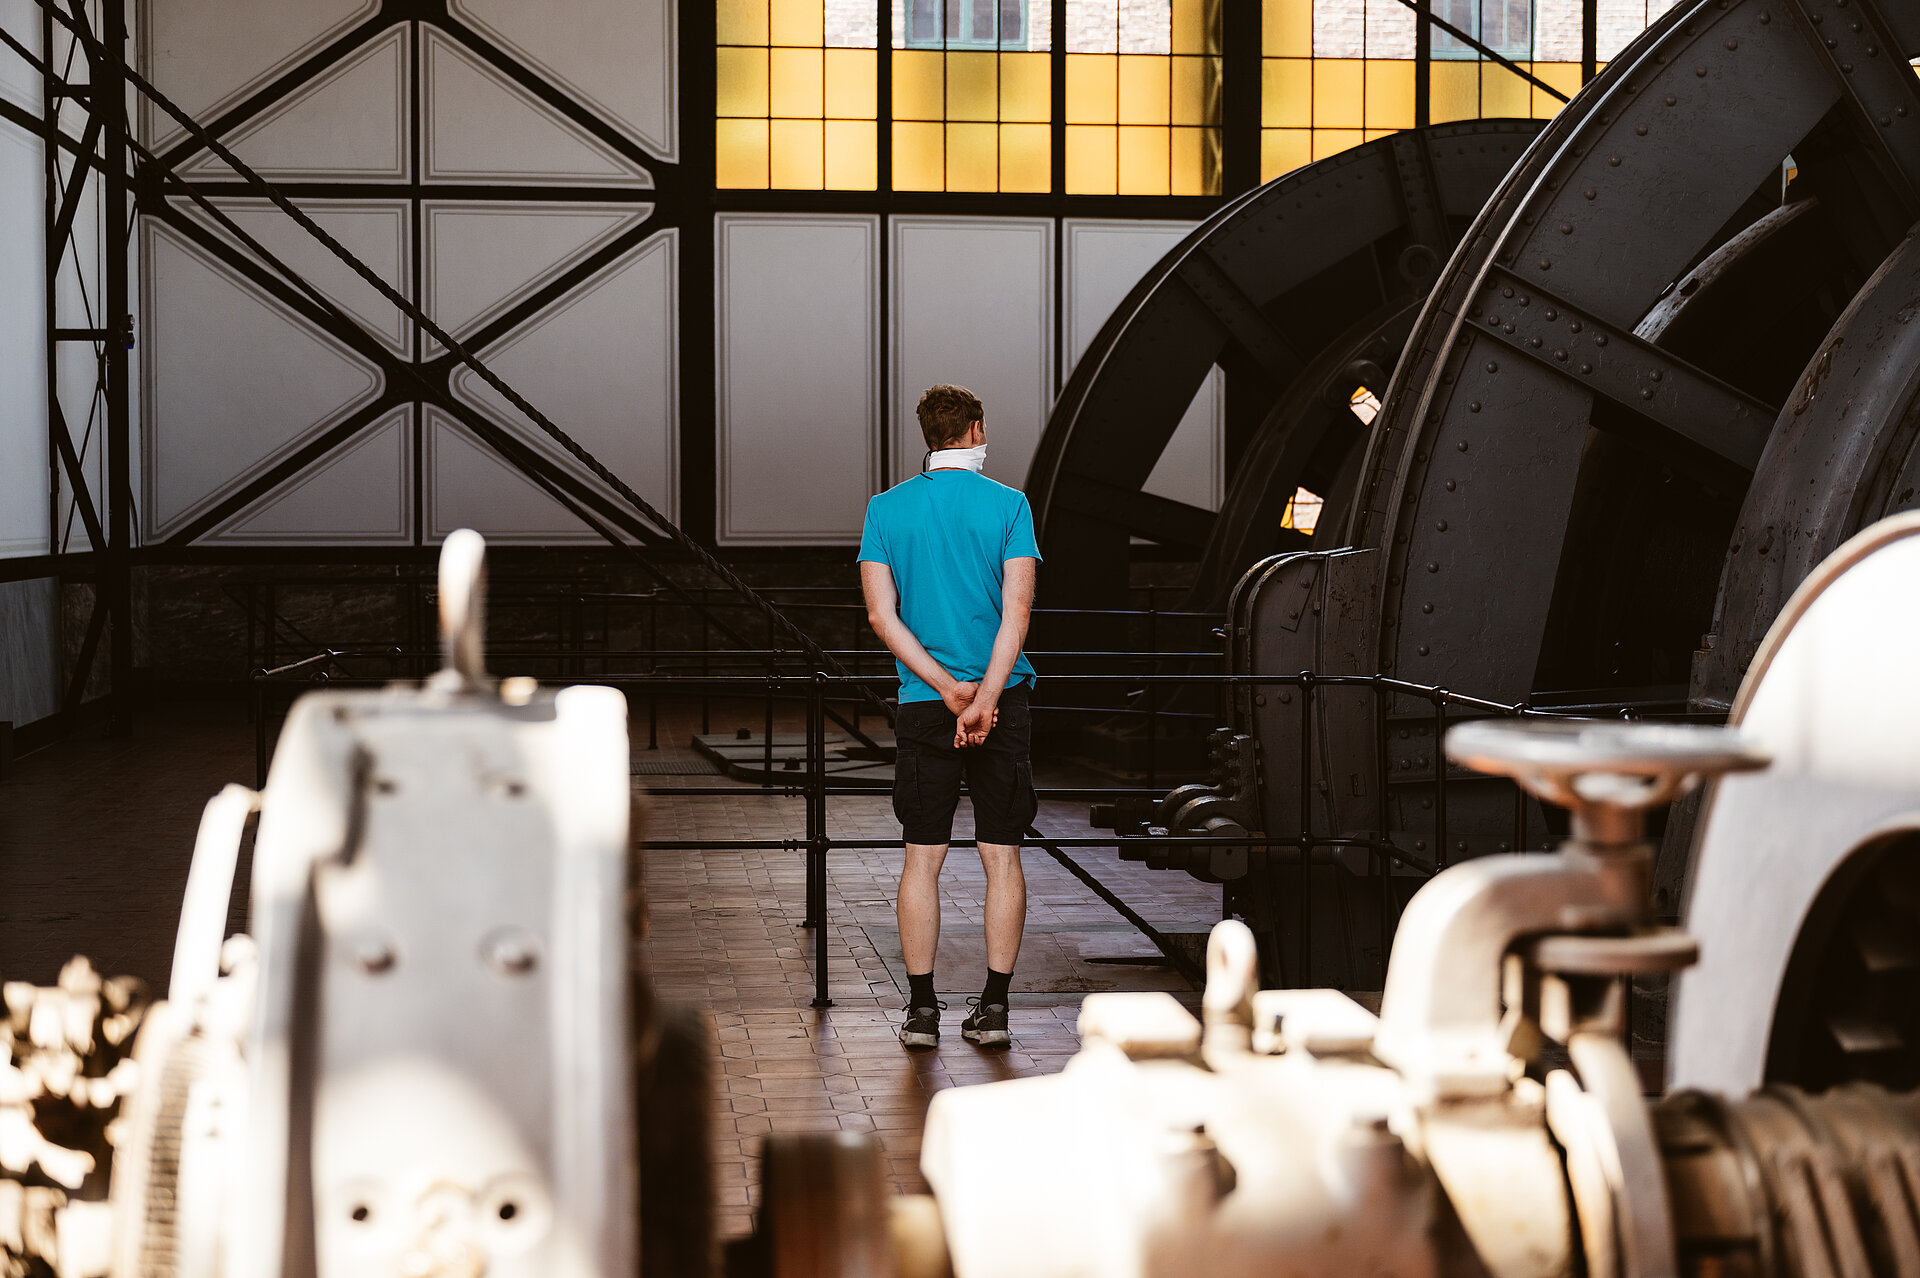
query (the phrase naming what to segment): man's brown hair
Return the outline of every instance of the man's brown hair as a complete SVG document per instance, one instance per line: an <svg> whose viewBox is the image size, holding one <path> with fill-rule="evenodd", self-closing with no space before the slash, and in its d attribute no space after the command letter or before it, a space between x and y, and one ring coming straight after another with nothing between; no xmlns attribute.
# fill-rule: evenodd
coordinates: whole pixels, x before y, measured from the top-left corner
<svg viewBox="0 0 1920 1278"><path fill-rule="evenodd" d="M928 449L936 451L956 446L966 435L971 423L984 420L982 402L965 388L956 385L940 384L929 388L919 400L916 413Z"/></svg>

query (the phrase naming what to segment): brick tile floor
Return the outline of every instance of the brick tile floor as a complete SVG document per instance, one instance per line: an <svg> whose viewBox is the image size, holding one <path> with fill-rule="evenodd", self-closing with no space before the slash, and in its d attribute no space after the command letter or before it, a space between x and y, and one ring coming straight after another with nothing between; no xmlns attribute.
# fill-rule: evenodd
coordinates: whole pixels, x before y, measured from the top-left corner
<svg viewBox="0 0 1920 1278"><path fill-rule="evenodd" d="M803 928L804 864L798 852L668 851L648 853L644 869L650 921L643 948L657 994L707 1009L715 1029L719 1061L715 1150L724 1234L746 1233L757 1205L761 1138L774 1132L857 1131L872 1133L884 1148L894 1184L905 1192L925 1192L917 1157L927 1104L943 1088L1056 1072L1078 1050L1078 1005L1086 989L1177 989L1189 1003L1196 997L1171 971L1139 962L1152 949L1102 900L1039 849L1027 851L1028 931L1010 1013L1013 1050L987 1053L960 1040L963 997L978 990L985 881L978 858L963 848L950 853L942 878L945 933L936 973L948 1007L938 1050L907 1053L896 1040L903 999L893 904L901 856L897 850L835 852L828 860L827 927L830 1008L814 1009L813 933ZM804 803L715 778L699 778L724 794L652 799L648 805L647 838L673 842L795 837L804 829ZM1134 908L1161 928L1203 929L1219 918L1219 891L1181 874L1151 871L1103 849L1081 850L1073 855ZM829 799L829 834L849 838L898 838L899 828L885 797L842 797ZM1087 835L1086 805L1048 802L1037 824L1045 833ZM1073 948L1114 953L1122 961L1101 967L1076 958ZM687 740L677 715L662 742ZM963 802L955 837L970 833L970 817ZM733 725L716 715L716 730Z"/></svg>

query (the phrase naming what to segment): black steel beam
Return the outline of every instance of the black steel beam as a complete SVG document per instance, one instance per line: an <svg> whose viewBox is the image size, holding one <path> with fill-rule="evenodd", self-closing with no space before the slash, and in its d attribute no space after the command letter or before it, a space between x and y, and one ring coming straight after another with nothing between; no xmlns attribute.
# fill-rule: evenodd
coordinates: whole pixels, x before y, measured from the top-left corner
<svg viewBox="0 0 1920 1278"><path fill-rule="evenodd" d="M1905 189L1909 213L1920 208L1920 85L1886 22L1879 15L1872 0L1789 0L1784 6L1841 90L1864 134L1870 137L1889 176Z"/></svg>
<svg viewBox="0 0 1920 1278"><path fill-rule="evenodd" d="M61 202L50 236L54 243L64 245L70 234L89 176L89 167L82 158L77 158ZM92 157L103 127L102 116L97 112L89 114L79 145L80 157Z"/></svg>
<svg viewBox="0 0 1920 1278"><path fill-rule="evenodd" d="M131 558L134 513L131 480L129 340L108 340L104 344L104 382L106 394L107 558L101 575L99 603L108 611L112 702L109 718L114 735L127 735L132 727L134 620L132 614ZM102 232L106 257L102 327L131 329L129 237L129 185L124 158L128 147L126 42L126 0L102 0L102 38L88 41L85 35L85 0L70 0L89 57L93 112L103 118L104 155Z"/></svg>
<svg viewBox="0 0 1920 1278"><path fill-rule="evenodd" d="M1598 0L1582 0L1582 81L1583 85L1593 80L1598 75Z"/></svg>
<svg viewBox="0 0 1920 1278"><path fill-rule="evenodd" d="M1217 321L1230 342L1253 360L1276 392L1288 386L1304 366L1305 361L1226 270L1203 248L1187 254L1175 271L1176 276Z"/></svg>
<svg viewBox="0 0 1920 1278"><path fill-rule="evenodd" d="M1432 159L1424 134L1402 131L1391 135L1389 142L1405 219L1414 242L1431 250L1437 256L1430 269L1435 273L1451 249L1454 239L1446 218Z"/></svg>
<svg viewBox="0 0 1920 1278"><path fill-rule="evenodd" d="M1415 126L1423 129L1431 125L1432 23L1431 0L1416 0L1411 6L1415 13Z"/></svg>
<svg viewBox="0 0 1920 1278"><path fill-rule="evenodd" d="M1261 185L1260 139L1263 68L1263 4L1228 3L1220 5L1222 78L1221 109L1224 158L1222 193L1228 197Z"/></svg>
<svg viewBox="0 0 1920 1278"><path fill-rule="evenodd" d="M93 551L0 558L0 583L47 578L67 578L77 576L91 576L98 566L98 557Z"/></svg>
<svg viewBox="0 0 1920 1278"><path fill-rule="evenodd" d="M89 544L96 549L106 547L109 542L91 495L82 464L77 452L59 400L50 396L49 408L52 421L52 433L59 460L67 476L80 517L89 537Z"/></svg>
<svg viewBox="0 0 1920 1278"><path fill-rule="evenodd" d="M1063 474L1054 500L1062 508L1091 519L1120 526L1138 535L1163 544L1199 549L1206 547L1216 517L1212 511L1136 489L1123 488L1075 473Z"/></svg>
<svg viewBox="0 0 1920 1278"><path fill-rule="evenodd" d="M1537 284L1495 267L1471 315L1474 328L1573 383L1624 406L1664 427L1667 431L1749 472L1755 469L1778 410L1730 386L1681 359L1540 289Z"/></svg>

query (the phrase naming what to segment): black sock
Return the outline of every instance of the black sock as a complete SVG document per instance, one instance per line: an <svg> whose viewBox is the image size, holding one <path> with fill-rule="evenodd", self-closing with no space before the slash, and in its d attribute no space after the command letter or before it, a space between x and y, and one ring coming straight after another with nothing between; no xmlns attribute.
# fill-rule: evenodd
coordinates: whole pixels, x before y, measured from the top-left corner
<svg viewBox="0 0 1920 1278"><path fill-rule="evenodd" d="M1006 1007L1009 1003L1009 987L1012 973L1004 973L989 969L985 986L979 1002L983 1006L1000 1005Z"/></svg>
<svg viewBox="0 0 1920 1278"><path fill-rule="evenodd" d="M910 991L907 999L909 1008L937 1008L938 1003L935 991L933 973L929 973L922 975L909 974Z"/></svg>

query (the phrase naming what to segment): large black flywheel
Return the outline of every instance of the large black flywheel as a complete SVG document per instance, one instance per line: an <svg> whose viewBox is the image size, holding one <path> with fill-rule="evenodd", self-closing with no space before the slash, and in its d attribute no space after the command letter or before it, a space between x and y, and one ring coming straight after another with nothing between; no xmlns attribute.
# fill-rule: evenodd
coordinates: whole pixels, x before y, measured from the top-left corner
<svg viewBox="0 0 1920 1278"><path fill-rule="evenodd" d="M1241 197L1194 231L1135 286L1096 336L1063 390L1041 440L1026 485L1048 569L1048 602L1058 606L1124 606L1130 536L1208 552L1215 607L1236 573L1283 541L1278 513L1299 484L1331 484L1348 457L1362 451L1367 430L1343 402L1360 385L1381 392L1417 307L1478 211L1542 125L1528 119L1448 124L1391 135L1305 167ZM1230 416L1266 421L1243 446L1230 435L1229 454L1244 452L1252 467L1238 464L1223 516L1143 492L1147 479L1192 400L1216 364L1227 372Z"/></svg>
<svg viewBox="0 0 1920 1278"><path fill-rule="evenodd" d="M1564 691L1617 702L1682 695L1695 649L1712 624L1714 594L1743 500L1794 382L1835 319L1920 213L1920 87L1906 61L1920 45L1920 7L1833 0L1694 0L1670 12L1567 109L1529 163L1531 186L1506 205L1484 253L1456 255L1423 317L1438 356L1405 360L1375 431L1349 531L1353 543L1384 551L1378 644L1381 671L1508 702Z"/></svg>
<svg viewBox="0 0 1920 1278"><path fill-rule="evenodd" d="M1867 293L1896 316L1895 289L1867 288L1920 214L1920 85L1907 62L1920 47L1920 6L1852 0L1691 0L1669 11L1566 108L1517 169L1443 274L1418 320L1371 437L1341 541L1380 553L1373 643L1378 671L1502 702L1599 706L1725 703L1779 603L1820 555L1900 496L1905 450L1892 421L1906 401L1890 370L1893 335L1833 341L1864 324ZM1510 847L1514 826L1511 793L1497 782L1452 779L1443 847L1434 784L1433 705L1422 697L1391 708L1385 727L1412 747L1392 762L1385 823L1405 845L1455 859ZM1881 389L1845 423L1824 368L1858 357L1862 344L1879 351L1855 375ZM1810 440L1795 470L1776 457L1792 438Z"/></svg>

